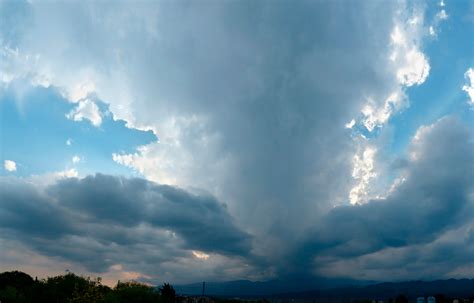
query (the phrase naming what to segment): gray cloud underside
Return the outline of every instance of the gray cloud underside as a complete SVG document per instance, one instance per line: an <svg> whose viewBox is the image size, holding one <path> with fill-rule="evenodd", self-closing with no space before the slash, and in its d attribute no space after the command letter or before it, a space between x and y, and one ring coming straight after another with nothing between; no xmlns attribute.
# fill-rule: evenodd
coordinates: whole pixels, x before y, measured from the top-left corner
<svg viewBox="0 0 474 303"><path fill-rule="evenodd" d="M352 2L350 8L339 1L302 1L297 4L290 1L229 2L209 1L204 5L198 2L160 2L155 5L140 3L131 10L128 3L70 5L56 3L27 7L4 8L5 13L34 16L31 21L18 28L5 17L6 28L16 28L16 36L8 31L4 34L5 44L39 54L47 67L64 78L78 81L76 71L93 70L91 78L97 77L99 97L110 104L113 113L143 125L153 125L163 143L153 146L153 154L166 161L149 161L149 171L163 171L178 179L179 185L206 188L228 202L229 208L242 225L248 226L253 232L266 235L262 250L274 251L293 237L280 241L282 233L300 232L311 224L313 215L335 204L345 202L352 183L350 175L354 148L344 124L359 114L365 95L383 100L393 87L395 78L386 62L396 3L371 1ZM165 139L170 136L179 142L179 146L168 146ZM168 129L165 122L172 120L178 129ZM170 169L161 163L173 163ZM44 43L43 37L48 37L49 43ZM271 212L272 219L265 218Z"/></svg>
<svg viewBox="0 0 474 303"><path fill-rule="evenodd" d="M467 234L455 245L469 249L472 195L472 134L459 122L449 119L438 122L417 146L418 159L401 159L395 167L406 175L406 181L385 198L354 207L332 207L345 203L352 185L352 158L357 149L344 124L358 116L367 96L382 103L398 84L392 68L388 63L391 32L400 7L396 1L359 1L348 4L341 1L240 1L177 2L139 3L131 9L128 2L71 4L61 3L39 5L7 1L0 3L1 43L32 56L39 54L38 66L53 74L53 85L75 85L83 71L96 83L98 97L108 103L114 115L136 123L155 127L162 142L151 146L147 172L167 172L178 179L180 185L202 188L214 193L217 198L201 196L135 179L123 179L104 175L60 182L43 192L19 180L2 180L1 223L5 231L2 236L18 239L48 255L57 255L86 264L93 270L103 270L121 258L136 268L145 253L145 263L159 265L185 254L181 247L213 251L226 255L242 256L254 270L282 275L313 272L330 275L354 276L377 267L378 272L367 278L384 278L393 264L426 264L423 274L446 275L450 270L430 271L430 260L449 243L450 233L458 229ZM473 260L454 251L450 264L454 267ZM224 264L216 278L226 279L236 277ZM196 272L198 267L188 266L181 274ZM166 137L176 140L179 144L167 144ZM164 229L174 232L179 236L173 239ZM217 200L227 202L227 211ZM387 254L397 261L387 262ZM404 258L410 254L419 258Z"/></svg>
<svg viewBox="0 0 474 303"><path fill-rule="evenodd" d="M160 265L186 255L183 249L193 249L241 258L256 271L275 266L268 261L252 254L252 236L236 227L224 204L209 195L197 195L169 186L162 186L140 179L129 179L98 174L81 179L65 179L45 189L38 189L23 180L2 177L0 185L0 222L3 237L18 240L43 254L79 263L96 272L105 271L113 264L124 263L132 268L136 267L142 258L160 270ZM351 276L349 272L338 272L337 263L345 264L344 270L357 270L362 263L366 271L376 270L381 273L401 265L424 268L423 275L442 275L441 270L425 271L431 264L444 263L445 273L448 268L446 255L454 269L474 263L472 256L464 252L474 250L473 216L474 190L474 144L472 131L455 118L445 118L419 132L419 139L413 142L410 151L414 158L405 159L402 169L406 180L383 199L372 200L366 205L336 207L317 220L299 241L298 247L285 256L285 261L276 266L281 277L289 275L326 274L338 276ZM328 264L334 265L327 273Z"/></svg>
<svg viewBox="0 0 474 303"><path fill-rule="evenodd" d="M312 263L317 267L327 268L329 264L344 260L356 260L363 256L367 259L363 266L368 270L376 268L380 270L376 277L383 278L386 273L383 269L392 267L392 261L398 266L415 266L420 261L418 277L439 276L441 271L429 270L438 260L434 256L445 250L451 251L448 263L454 268L472 263L474 258L466 258L465 251L473 250L472 233L474 226L474 141L472 130L455 118L449 117L443 119L419 132L421 137L412 143L411 152L415 158L405 160L402 168L405 181L383 199L375 199L364 205L336 207L325 215L311 230L305 237L295 254L297 262L302 267ZM383 254L391 251L392 258L382 258L383 262L377 262L377 253ZM452 243L443 238L454 236L461 237L460 242ZM355 269L348 266L343 270L350 272ZM449 272L447 265L443 274Z"/></svg>
<svg viewBox="0 0 474 303"><path fill-rule="evenodd" d="M120 259L110 260L111 251L129 250L132 255L141 253L140 246L165 247L168 254L154 256L156 260L146 260L153 263L170 260L183 254L182 249L192 249L229 255L247 256L250 249L251 237L236 227L225 206L210 196L194 195L174 187L157 185L142 179L128 179L98 174L81 179L68 179L62 180L44 190L40 190L22 180L10 178L2 178L0 185L0 224L5 236L18 239L47 255L57 256L81 263L85 263L89 270L96 272L104 271L112 264L121 263ZM105 245L100 246L94 247L95 241ZM172 242L172 247L166 247Z"/></svg>

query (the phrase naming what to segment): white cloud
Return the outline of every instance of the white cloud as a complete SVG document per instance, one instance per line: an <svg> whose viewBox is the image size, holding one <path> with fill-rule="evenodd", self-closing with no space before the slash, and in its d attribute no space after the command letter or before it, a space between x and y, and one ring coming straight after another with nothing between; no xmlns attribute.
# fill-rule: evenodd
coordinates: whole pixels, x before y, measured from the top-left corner
<svg viewBox="0 0 474 303"><path fill-rule="evenodd" d="M84 100L79 102L77 106L66 115L67 118L76 121L81 121L85 119L89 120L93 125L97 127L101 125L102 121L102 116L100 111L98 107L94 102L89 99Z"/></svg>
<svg viewBox="0 0 474 303"><path fill-rule="evenodd" d="M419 49L420 40L422 36L423 19L421 14L417 13L406 21L398 21L391 33L392 47L392 52L389 59L392 61L398 83L403 87L404 86L408 87L424 83L429 74L430 67L427 58ZM415 22L411 21L413 20L418 20Z"/></svg>
<svg viewBox="0 0 474 303"><path fill-rule="evenodd" d="M423 84L426 80L430 71L430 66L427 57L420 50L424 21L422 12L415 11L412 15L408 16L402 15L398 16L390 34L390 53L388 62L390 62L391 70L396 80L388 94L369 97L361 110L362 114L361 123L371 132L377 127L381 127L388 122L391 116L407 107L409 103L404 92L406 87ZM434 29L432 31L434 35Z"/></svg>
<svg viewBox="0 0 474 303"><path fill-rule="evenodd" d="M66 169L66 170L54 173L54 176L57 178L71 178L78 177L79 175L77 170L73 168L71 169Z"/></svg>
<svg viewBox="0 0 474 303"><path fill-rule="evenodd" d="M221 139L218 133L212 133L207 127L205 118L192 115L190 116L177 116L162 120L159 131L161 135L159 141L143 146L138 147L136 152L128 154L114 153L111 158L118 163L134 169L148 179L163 184L198 187L210 189L215 193L215 188L209 187L212 183L215 187L220 181L216 177L222 175L223 171L232 167L232 159L216 154ZM194 169L205 170L204 165L213 161L213 164L207 166L208 173L197 178L192 173ZM194 159L202 159L198 162Z"/></svg>
<svg viewBox="0 0 474 303"><path fill-rule="evenodd" d="M72 159L72 162L75 164L79 163L81 160L81 158L79 156L75 155L74 155Z"/></svg>
<svg viewBox="0 0 474 303"><path fill-rule="evenodd" d="M465 79L469 82L467 83L469 84L463 85L462 90L466 92L468 94L469 98L468 103L472 105L474 105L474 70L473 68L469 68L464 75Z"/></svg>
<svg viewBox="0 0 474 303"><path fill-rule="evenodd" d="M415 47L414 47L403 54L403 63L398 69L396 74L397 78L401 85L409 87L415 85L419 85L424 83L429 74L430 66L426 57L426 56Z"/></svg>
<svg viewBox="0 0 474 303"><path fill-rule="evenodd" d="M39 70L40 62L40 56L37 54L26 53L22 52L17 48L13 48L6 45L0 44L0 67L0 81L7 85L16 79L25 78L29 79L33 85L38 86L49 87L52 79L48 70L47 69Z"/></svg>
<svg viewBox="0 0 474 303"><path fill-rule="evenodd" d="M436 18L440 20L445 20L449 17L448 16L445 10L443 8L441 11L437 13Z"/></svg>
<svg viewBox="0 0 474 303"><path fill-rule="evenodd" d="M355 119L352 119L351 121L345 124L345 128L351 129L356 123Z"/></svg>
<svg viewBox="0 0 474 303"><path fill-rule="evenodd" d="M400 30L399 26L395 26L391 34L391 40L394 45L405 45L406 43L406 39L404 33Z"/></svg>
<svg viewBox="0 0 474 303"><path fill-rule="evenodd" d="M4 163L4 169L10 172L13 172L17 170L17 166L15 162L11 160L5 160Z"/></svg>
<svg viewBox="0 0 474 303"><path fill-rule="evenodd" d="M442 8L434 17L432 23L429 27L428 29L429 35L433 37L437 37L437 32L439 31L438 27L439 29L440 24L448 19L448 17L449 17L444 8ZM440 7L444 7L445 5L443 1L441 1L439 5Z"/></svg>
<svg viewBox="0 0 474 303"><path fill-rule="evenodd" d="M95 92L96 88L95 84L92 82L86 81L78 84L71 89L67 94L68 99L74 102L79 102L79 101L84 99L90 95L91 93Z"/></svg>
<svg viewBox="0 0 474 303"><path fill-rule="evenodd" d="M65 168L64 170L58 171L48 172L43 174L35 175L31 175L27 177L27 181L36 186L41 187L43 188L51 185L57 182L58 180L66 178L74 178L79 177L79 172L74 168Z"/></svg>
<svg viewBox="0 0 474 303"><path fill-rule="evenodd" d="M70 138L69 137L66 141L66 145L69 146L71 146L73 142L74 141Z"/></svg>
<svg viewBox="0 0 474 303"><path fill-rule="evenodd" d="M193 249L192 253L195 258L202 260L208 260L210 256L210 255L200 251L194 251Z"/></svg>
<svg viewBox="0 0 474 303"><path fill-rule="evenodd" d="M364 117L362 123L366 128L367 130L372 131L377 127L380 127L386 123L394 112L397 112L406 106L407 102L406 96L401 91L390 94L385 100L382 106L378 106L378 105L373 99L369 98L365 106L361 111Z"/></svg>
<svg viewBox="0 0 474 303"><path fill-rule="evenodd" d="M375 156L378 150L374 147L369 146L364 149L362 153L356 154L353 158L353 168L352 177L358 182L351 190L349 195L350 203L353 204L363 203L368 197L370 181L377 176L375 169Z"/></svg>

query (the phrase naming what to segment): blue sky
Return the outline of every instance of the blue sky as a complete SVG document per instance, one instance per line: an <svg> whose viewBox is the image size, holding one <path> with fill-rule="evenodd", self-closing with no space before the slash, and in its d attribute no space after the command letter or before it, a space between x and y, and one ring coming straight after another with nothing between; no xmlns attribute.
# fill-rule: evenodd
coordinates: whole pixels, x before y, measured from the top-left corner
<svg viewBox="0 0 474 303"><path fill-rule="evenodd" d="M274 1L128 2L46 2L5 0L0 3L0 246L9 253L0 258L0 270L22 269L39 276L64 272L65 268L81 273L103 276L107 282L135 279L152 283L175 282L288 279L292 278L390 280L473 277L474 145L474 5L472 1L366 1L342 3L335 1ZM440 258L438 253L451 247L461 247L449 260Z"/></svg>
<svg viewBox="0 0 474 303"><path fill-rule="evenodd" d="M391 122L395 127L395 133L393 141L394 149L398 151L403 150L419 126L429 124L446 115L454 113L473 126L473 108L467 102L468 98L465 92L459 89L466 83L464 74L467 69L474 65L473 43L469 38L474 34L474 30L466 16L466 12L471 9L468 1L454 1L449 4L449 16L437 34L435 38L429 39L424 46L425 53L430 57L431 74L422 86L411 88L407 90L410 101L410 107L402 113L394 117ZM437 13L436 7L428 6L426 14L432 16Z"/></svg>
<svg viewBox="0 0 474 303"><path fill-rule="evenodd" d="M16 175L21 176L38 175L66 170L74 168L83 175L92 174L103 172L122 175L133 175L132 170L118 164L112 160L112 153L117 152L133 152L137 146L144 145L156 140L156 136L150 131L143 131L127 128L124 121L114 121L112 114L108 112L107 105L99 101L101 112L106 113L100 126L95 126L88 120L74 121L65 117L75 106L62 97L55 88L32 87L27 89L20 97L10 86L2 92L0 104L2 116L2 159L13 159L17 164ZM2 169L2 175L8 175L12 172ZM80 158L77 163L73 163L74 155ZM25 83L12 83L12 87L20 85Z"/></svg>

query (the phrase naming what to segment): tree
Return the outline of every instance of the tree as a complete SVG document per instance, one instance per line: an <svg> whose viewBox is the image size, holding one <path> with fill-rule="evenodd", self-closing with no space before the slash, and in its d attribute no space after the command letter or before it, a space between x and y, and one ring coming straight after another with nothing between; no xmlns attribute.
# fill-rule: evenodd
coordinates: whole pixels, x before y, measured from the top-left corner
<svg viewBox="0 0 474 303"><path fill-rule="evenodd" d="M174 302L175 300L176 294L174 288L168 283L164 283L159 289L160 293L162 297L165 302Z"/></svg>
<svg viewBox="0 0 474 303"><path fill-rule="evenodd" d="M34 281L32 277L25 273L17 271L12 271L10 272L5 272L0 274L0 301L4 303L9 303L26 302L30 302L32 297L32 290L34 283Z"/></svg>
<svg viewBox="0 0 474 303"><path fill-rule="evenodd" d="M107 298L109 302L132 303L149 303L160 302L160 297L153 287L141 283L135 282L118 282L114 290L113 297L109 297Z"/></svg>
<svg viewBox="0 0 474 303"><path fill-rule="evenodd" d="M76 287L72 295L72 297L69 301L69 303L100 303L105 302L105 295L111 291L107 286L101 285L101 279L100 277L95 280L91 280L90 278L87 278L88 284L85 288L81 289L78 287Z"/></svg>

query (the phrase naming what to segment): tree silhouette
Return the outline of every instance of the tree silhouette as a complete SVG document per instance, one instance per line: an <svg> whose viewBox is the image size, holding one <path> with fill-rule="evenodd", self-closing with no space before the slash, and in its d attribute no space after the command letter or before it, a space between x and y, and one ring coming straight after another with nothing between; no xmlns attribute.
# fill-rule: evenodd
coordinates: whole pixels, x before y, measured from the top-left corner
<svg viewBox="0 0 474 303"><path fill-rule="evenodd" d="M114 301L110 297L107 299L111 302L130 303L147 303L160 302L160 297L158 293L154 288L144 284L136 282L127 282L123 283L119 281L117 285L114 289L114 294L113 292Z"/></svg>
<svg viewBox="0 0 474 303"><path fill-rule="evenodd" d="M176 294L176 293L173 287L168 283L164 283L159 289L160 293L162 297L165 302L174 302Z"/></svg>

